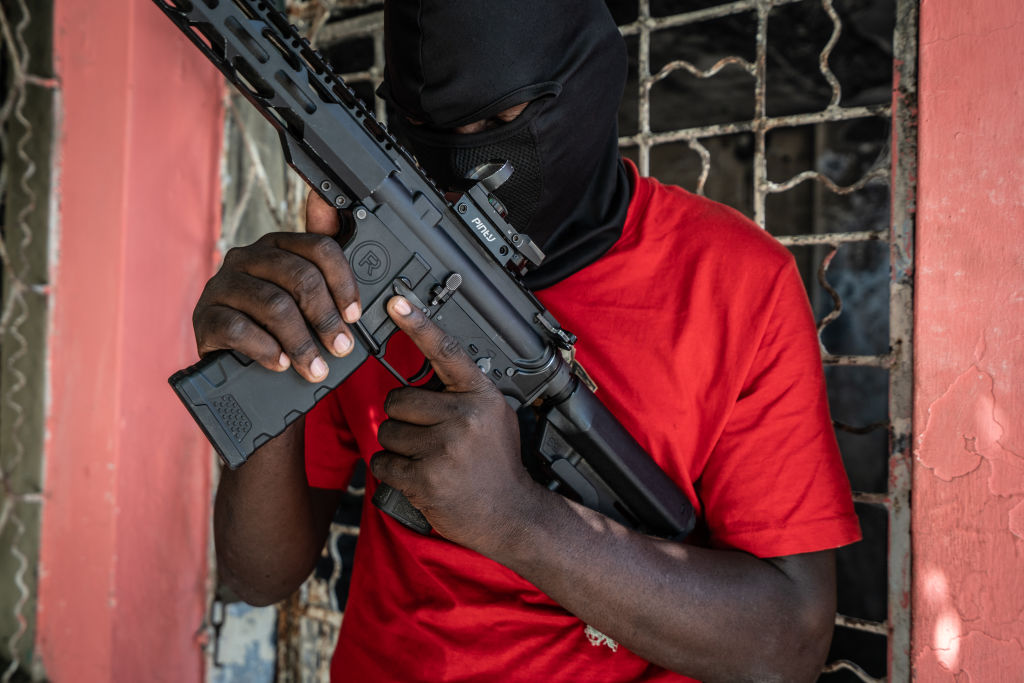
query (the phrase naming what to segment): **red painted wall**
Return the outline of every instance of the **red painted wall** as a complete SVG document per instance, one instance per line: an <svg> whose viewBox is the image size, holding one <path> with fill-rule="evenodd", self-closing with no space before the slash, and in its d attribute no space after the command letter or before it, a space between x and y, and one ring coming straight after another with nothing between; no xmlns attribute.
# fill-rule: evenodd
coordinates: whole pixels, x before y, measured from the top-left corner
<svg viewBox="0 0 1024 683"><path fill-rule="evenodd" d="M219 77L152 3L135 0L55 0L55 48L63 117L59 128L58 245L53 269L54 295L50 357L49 409L39 595L37 648L49 677L56 681L200 681L203 659L195 637L203 619L210 492L210 453L204 441L165 382L171 372L195 360L189 313L212 269L219 216L221 89Z"/></svg>
<svg viewBox="0 0 1024 683"><path fill-rule="evenodd" d="M920 6L920 106L915 347L915 461L913 507L913 660L918 681L1020 681L1024 675L1024 359L1024 72L1024 4L1018 0L977 0L973 2L926 0Z"/></svg>

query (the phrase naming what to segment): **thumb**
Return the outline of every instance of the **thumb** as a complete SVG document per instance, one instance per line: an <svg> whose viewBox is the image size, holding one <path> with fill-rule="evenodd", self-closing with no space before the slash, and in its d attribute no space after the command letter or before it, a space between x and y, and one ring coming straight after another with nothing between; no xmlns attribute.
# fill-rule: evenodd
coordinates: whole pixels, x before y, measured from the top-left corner
<svg viewBox="0 0 1024 683"><path fill-rule="evenodd" d="M306 232L330 236L337 234L340 228L340 220L337 210L318 195L311 189L307 196L306 209Z"/></svg>

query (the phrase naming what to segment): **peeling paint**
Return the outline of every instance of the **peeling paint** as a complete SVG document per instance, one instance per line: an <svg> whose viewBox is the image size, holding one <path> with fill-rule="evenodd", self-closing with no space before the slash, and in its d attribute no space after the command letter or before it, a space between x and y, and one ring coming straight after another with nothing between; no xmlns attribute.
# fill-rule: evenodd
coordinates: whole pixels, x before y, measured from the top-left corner
<svg viewBox="0 0 1024 683"><path fill-rule="evenodd" d="M1024 540L1024 502L1021 502L1012 509L1008 515L1008 525L1011 532L1019 538Z"/></svg>
<svg viewBox="0 0 1024 683"><path fill-rule="evenodd" d="M1024 163L1014 151L1024 146L1024 119L1020 115L1020 93L1024 91L1024 4L1018 0L980 0L966 4L924 0L920 6L919 150L916 249L919 276L915 284L913 543L914 572L912 661L915 681L1024 682L1024 420L1024 300L1022 294L1024 251Z"/></svg>
<svg viewBox="0 0 1024 683"><path fill-rule="evenodd" d="M992 467L988 486L994 495L1008 496L1024 493L1024 458L1003 447L1000 440L1005 431L1001 423L1008 419L996 403L992 375L973 364L968 370L961 374L945 392L929 406L927 423L919 438L917 457L919 463L932 470L937 477L947 482L976 470L984 458Z"/></svg>
<svg viewBox="0 0 1024 683"><path fill-rule="evenodd" d="M945 665L939 657L941 651L935 651L935 659L919 656L915 664L916 679L922 681L949 680L952 673L955 681L976 681L980 683L1017 683L1024 679L1020 671L1012 668L1012 662L1019 661L1024 657L1024 648L1018 640L1002 640L991 637L980 631L970 631L955 639L957 649L974 653L973 663L969 669L963 664Z"/></svg>

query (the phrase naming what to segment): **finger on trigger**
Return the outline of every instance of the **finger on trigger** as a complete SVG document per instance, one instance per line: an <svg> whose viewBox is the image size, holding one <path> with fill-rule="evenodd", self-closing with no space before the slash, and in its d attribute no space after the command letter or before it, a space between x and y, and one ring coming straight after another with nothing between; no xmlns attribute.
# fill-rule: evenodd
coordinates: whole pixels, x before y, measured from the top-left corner
<svg viewBox="0 0 1024 683"><path fill-rule="evenodd" d="M387 306L390 316L397 326L405 332L428 360L439 378L450 391L470 391L479 387L482 378L487 381L477 366L461 347L454 338L450 337L421 311L403 297L395 296L390 299Z"/></svg>

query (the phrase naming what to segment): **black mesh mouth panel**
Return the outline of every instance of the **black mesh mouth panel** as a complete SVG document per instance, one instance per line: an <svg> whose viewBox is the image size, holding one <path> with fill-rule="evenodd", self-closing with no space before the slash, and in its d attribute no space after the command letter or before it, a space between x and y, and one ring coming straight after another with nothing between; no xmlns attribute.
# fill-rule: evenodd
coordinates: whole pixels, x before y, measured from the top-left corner
<svg viewBox="0 0 1024 683"><path fill-rule="evenodd" d="M506 140L478 147L456 149L452 151L454 164L463 176L482 164L493 161L509 161L514 169L510 178L493 193L505 206L508 211L507 219L517 231L528 232L530 223L537 209L543 182L541 164L532 132L527 128L517 132Z"/></svg>

